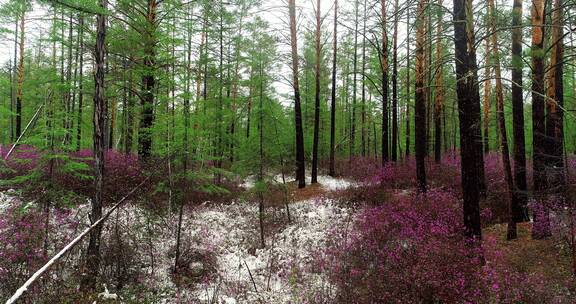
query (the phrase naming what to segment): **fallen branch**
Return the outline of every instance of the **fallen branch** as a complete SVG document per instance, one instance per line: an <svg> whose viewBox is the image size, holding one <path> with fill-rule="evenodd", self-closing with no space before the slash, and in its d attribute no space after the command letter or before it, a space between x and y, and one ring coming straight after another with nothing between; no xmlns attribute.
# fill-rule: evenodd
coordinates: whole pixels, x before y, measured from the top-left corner
<svg viewBox="0 0 576 304"><path fill-rule="evenodd" d="M34 115L16 141L8 152L4 158L4 161L8 160L8 159L14 150L17 145L18 145L20 141L27 131L32 124L37 118L41 110L44 106L44 103L42 103L39 107Z"/></svg>
<svg viewBox="0 0 576 304"><path fill-rule="evenodd" d="M16 302L24 292L26 292L31 285L39 278L57 261L65 254L73 248L80 241L95 228L103 223L123 202L135 192L150 179L150 175L147 178L134 188L111 208L98 220L85 230L67 245L44 265L44 266L37 271L14 293L13 296L6 301L6 304L11 304Z"/></svg>

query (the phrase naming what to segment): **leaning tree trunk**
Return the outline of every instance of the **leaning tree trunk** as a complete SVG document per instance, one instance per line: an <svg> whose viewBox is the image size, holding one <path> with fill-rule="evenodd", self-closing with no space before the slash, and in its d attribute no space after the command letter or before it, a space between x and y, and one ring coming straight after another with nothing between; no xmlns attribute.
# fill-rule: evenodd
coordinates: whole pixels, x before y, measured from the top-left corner
<svg viewBox="0 0 576 304"><path fill-rule="evenodd" d="M335 0L334 7L334 19L333 42L333 51L332 74L331 103L330 130L330 154L329 175L333 177L335 176L335 133L336 125L335 127L336 113L336 89L337 61L337 47L338 45L337 40L338 10L338 0Z"/></svg>
<svg viewBox="0 0 576 304"><path fill-rule="evenodd" d="M304 147L304 142L301 107L299 82L298 79L298 57L297 44L296 21L296 13L295 0L288 0L290 20L291 46L293 77L293 85L295 101L295 117L296 139L296 178L298 181L298 188L304 188L306 183L305 178Z"/></svg>
<svg viewBox="0 0 576 304"><path fill-rule="evenodd" d="M453 0L454 35L457 89L460 131L461 161L461 166L463 201L465 232L467 236L477 239L481 239L480 207L479 203L481 192L480 170L483 166L480 121L480 100L478 86L476 58L473 23L472 8L472 0Z"/></svg>
<svg viewBox="0 0 576 304"><path fill-rule="evenodd" d="M546 138L544 88L544 34L545 4L545 0L533 0L531 13L532 17L532 111L533 137L533 184L534 198L542 204L544 197L544 192L546 188L545 160L546 156ZM546 207L542 206L544 208L538 208L534 214L534 220L532 232L532 237L536 239L544 238L550 236L550 227L548 211Z"/></svg>
<svg viewBox="0 0 576 304"><path fill-rule="evenodd" d="M107 107L105 99L105 54L106 24L106 15L98 13L96 21L96 43L94 55L95 57L95 72L94 76L95 84L94 98L93 135L94 144L93 148L95 163L95 178L94 182L95 190L95 194L91 206L90 220L92 224L100 219L102 215L103 198L104 166L105 133L106 115ZM101 225L91 231L87 250L86 267L86 272L82 282L82 286L84 290L90 291L95 289L100 263L100 242L102 227ZM105 11L107 4L107 0L100 0L99 6Z"/></svg>
<svg viewBox="0 0 576 304"><path fill-rule="evenodd" d="M522 45L522 0L514 0L512 22L513 27L512 34L512 101L514 146L514 173L515 195L518 201L518 209L513 209L514 218L516 222L523 222L528 220L527 203L527 187L526 164L524 121L524 114L523 91L522 87L523 83L522 70L523 72Z"/></svg>
<svg viewBox="0 0 576 304"><path fill-rule="evenodd" d="M424 52L425 36L425 9L428 4L428 0L420 0L418 4L417 13L416 53L415 74L416 72L415 93L415 146L416 168L416 173L419 191L426 192L426 172L425 167L426 145L426 101L424 83L424 74L425 56Z"/></svg>
<svg viewBox="0 0 576 304"><path fill-rule="evenodd" d="M507 239L509 240L517 238L516 222L513 215L513 210L519 209L518 208L519 203L515 194L511 167L510 160L506 126L504 108L504 96L501 77L502 79L498 49L498 37L496 25L495 7L494 0L488 0L488 7L490 14L490 30L493 34L491 36L492 52L494 67L496 86L496 112L498 127L500 134L500 145L504 174L508 192L509 199L508 218L508 224Z"/></svg>
<svg viewBox="0 0 576 304"><path fill-rule="evenodd" d="M311 183L317 183L318 165L318 147L319 143L320 103L320 76L321 46L320 42L321 36L321 23L320 0L317 0L316 15L316 26L315 49L316 53L315 74L315 111L314 120L313 151L312 160Z"/></svg>

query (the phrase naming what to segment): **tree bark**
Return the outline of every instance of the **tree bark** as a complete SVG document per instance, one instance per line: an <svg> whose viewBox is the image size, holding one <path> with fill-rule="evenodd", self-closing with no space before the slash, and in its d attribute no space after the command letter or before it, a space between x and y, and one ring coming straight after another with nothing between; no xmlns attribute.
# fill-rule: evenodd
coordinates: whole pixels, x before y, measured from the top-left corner
<svg viewBox="0 0 576 304"><path fill-rule="evenodd" d="M22 7L23 11L22 11L19 19L20 23L20 27L19 32L20 35L19 40L19 54L17 74L17 78L16 113L16 131L15 137L18 138L20 137L22 130L22 114L23 94L24 72L25 74L24 65L25 37L25 9L26 8Z"/></svg>
<svg viewBox="0 0 576 304"><path fill-rule="evenodd" d="M138 141L138 153L141 158L147 159L151 156L152 140L152 128L154 120L154 103L156 86L155 73L156 58L155 49L157 41L155 35L157 24L157 0L148 0L147 4L146 19L148 26L144 35L144 61L145 71L142 77L142 91L141 105L142 107L140 121Z"/></svg>
<svg viewBox="0 0 576 304"><path fill-rule="evenodd" d="M382 131L381 135L382 145L382 167L389 161L389 131L388 124L389 126L388 107L388 39L387 34L386 11L386 0L381 0L381 13L382 21L381 19L382 35L382 45L380 57L381 75L382 110Z"/></svg>
<svg viewBox="0 0 576 304"><path fill-rule="evenodd" d="M407 10L407 25L406 30L407 34L406 51L407 55L406 68L407 72L406 81L406 117L405 144L406 158L410 157L410 118L410 95L411 97L410 88L410 64L411 60L410 53L410 36L411 38L410 31L411 27L410 18L410 10L408 5Z"/></svg>
<svg viewBox="0 0 576 304"><path fill-rule="evenodd" d="M395 1L394 18L394 25L393 48L393 62L392 91L393 89L392 98L392 136L391 159L392 161L396 162L398 157L398 79L397 81L398 73L398 29L399 11L398 0Z"/></svg>
<svg viewBox="0 0 576 304"><path fill-rule="evenodd" d="M330 156L329 171L329 175L333 177L335 176L335 150L336 108L336 98L337 56L338 39L337 35L338 23L338 0L335 0L334 7L334 19L333 42L333 50L332 73L331 102L330 125Z"/></svg>
<svg viewBox="0 0 576 304"><path fill-rule="evenodd" d="M442 131L442 111L444 95L443 82L443 67L442 56L443 46L442 42L443 28L443 24L442 20L443 14L441 8L438 14L438 18L436 48L436 61L437 69L435 81L435 97L434 120L435 131L434 132L435 135L434 148L435 161L438 165L441 161ZM442 7L444 1L438 0L439 7Z"/></svg>
<svg viewBox="0 0 576 304"><path fill-rule="evenodd" d="M514 0L513 8L512 25L514 28L512 31L512 101L513 123L514 145L514 173L515 195L518 201L518 209L513 210L515 222L521 222L528 221L527 202L527 187L526 162L524 120L523 83L523 78L522 73L523 69L522 48L522 25L523 11L522 4L523 0Z"/></svg>
<svg viewBox="0 0 576 304"><path fill-rule="evenodd" d="M465 233L470 238L481 239L482 234L481 229L479 202L481 193L480 171L483 166L482 140L480 125L480 100L478 86L476 58L472 9L472 0L453 0L454 32L458 104L460 128L461 164L463 201Z"/></svg>
<svg viewBox="0 0 576 304"><path fill-rule="evenodd" d="M298 57L297 44L296 21L296 13L295 0L288 0L290 21L291 43L292 68L293 70L293 85L295 101L295 117L296 139L296 178L298 181L298 188L304 188L306 183L305 178L304 145L304 140L302 122L302 118L300 96L300 91L298 79L299 72L298 71Z"/></svg>
<svg viewBox="0 0 576 304"><path fill-rule="evenodd" d="M498 47L498 37L496 25L496 10L494 0L488 0L488 5L490 20L490 31L493 33L490 38L492 44L491 53L494 65L496 88L496 110L498 127L500 134L500 147L504 173L506 185L507 185L509 203L508 206L508 219L507 240L517 239L516 221L514 219L513 211L519 209L519 203L515 195L513 179L510 160L506 126L504 108L504 96L501 77L502 79Z"/></svg>
<svg viewBox="0 0 576 304"><path fill-rule="evenodd" d="M94 55L95 57L95 71L94 78L95 82L93 123L94 131L93 137L94 141L93 149L95 161L95 194L92 203L90 217L92 225L101 218L102 214L103 199L102 195L104 178L104 172L105 124L107 107L105 99L105 54L106 26L106 15L102 14L98 14L96 20L96 43ZM90 233L89 242L87 252L86 266L87 270L85 276L82 281L82 290L91 291L95 289L100 263L100 241L102 226L100 225L93 229ZM107 4L107 0L100 0L99 4L102 9L106 9Z"/></svg>
<svg viewBox="0 0 576 304"><path fill-rule="evenodd" d="M551 49L550 66L548 70L548 89L546 103L546 137L547 143L545 147L547 148L546 156L546 171L548 175L548 179L549 194L554 195L561 195L565 190L566 183L564 171L563 144L563 106L564 102L563 83L563 68L564 52L563 37L564 33L563 28L563 0L553 0L551 36Z"/></svg>
<svg viewBox="0 0 576 304"><path fill-rule="evenodd" d="M315 74L315 110L314 123L313 152L312 159L311 182L312 184L317 183L318 165L318 150L319 140L320 106L320 82L321 46L320 42L321 36L321 23L320 0L317 0L316 13L316 25L315 48L316 53Z"/></svg>
<svg viewBox="0 0 576 304"><path fill-rule="evenodd" d="M426 192L427 185L426 178L425 162L426 150L426 101L424 83L424 74L425 56L424 52L425 34L425 24L424 19L425 10L428 4L428 0L420 0L418 3L417 13L416 54L416 64L415 71L416 75L415 88L415 140L416 174L419 192Z"/></svg>
<svg viewBox="0 0 576 304"><path fill-rule="evenodd" d="M544 62L545 58L544 43L545 0L533 0L531 13L532 19L532 111L533 137L533 189L535 198L539 203L543 203L544 193L547 187L545 170L546 148L546 139L544 87ZM532 236L535 240L550 236L550 226L547 206L542 206L542 210L534 213L534 222L533 227L539 227L532 230Z"/></svg>

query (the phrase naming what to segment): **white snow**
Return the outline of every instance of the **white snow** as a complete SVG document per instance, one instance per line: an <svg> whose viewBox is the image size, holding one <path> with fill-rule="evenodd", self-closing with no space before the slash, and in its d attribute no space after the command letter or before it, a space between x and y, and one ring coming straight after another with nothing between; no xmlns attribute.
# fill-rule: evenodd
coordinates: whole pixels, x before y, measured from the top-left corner
<svg viewBox="0 0 576 304"><path fill-rule="evenodd" d="M0 214L1 214L6 210L16 201L16 197L13 194L14 190L9 190L4 192L0 192Z"/></svg>
<svg viewBox="0 0 576 304"><path fill-rule="evenodd" d="M339 206L331 200L320 199L299 202L290 206L293 221L278 233L266 239L267 246L263 249L256 249L251 255L250 248L258 246L259 238L257 223L257 209L255 204L245 203L211 206L206 210L197 212L191 226L196 228L191 233L202 233L198 245L211 247L217 259L216 280L203 284L198 284L196 288L189 296L208 304L215 296L219 303L255 303L259 301L266 303L297 303L302 291L316 285L327 284L326 279L312 272L314 258L325 246L326 236L332 228L342 225L351 218L351 210Z"/></svg>
<svg viewBox="0 0 576 304"><path fill-rule="evenodd" d="M177 212L156 216L138 205L128 202L112 215L103 228L103 239L112 240L116 228L126 236L122 241L124 245L140 249L133 253L141 272L145 274L142 284L153 294L153 303L212 303L225 304L248 303L301 303L312 290L333 290L326 277L315 270L314 259L325 250L327 237L333 228L346 226L353 217L353 209L342 206L330 199L317 198L290 204L291 223L287 222L284 208L266 208L266 248L260 248L258 204L254 202L235 201L224 204L206 203L184 212L182 233L183 245L182 250L191 250L213 257L213 264L207 268L201 261L189 261L189 267L199 270L209 269L211 279L194 285L178 288L172 279L176 233ZM76 235L88 222L89 203L76 206L72 211L72 220L81 223L78 227L63 228L51 235L55 238L67 239L64 234ZM319 183L328 190L339 190L354 186L354 182L325 176L319 176ZM9 207L13 198L10 193L0 193L0 212ZM98 294L100 299L119 300L122 293L111 293L104 285L104 291ZM128 295L134 300L147 300L144 295ZM54 240L49 251L58 249L61 245ZM245 186L253 186L254 178L245 180ZM52 224L57 227L59 223L52 218ZM281 182L281 175L273 177ZM292 178L287 176L287 182Z"/></svg>
<svg viewBox="0 0 576 304"><path fill-rule="evenodd" d="M326 175L319 175L317 178L319 184L324 188L329 191L334 191L343 190L348 188L357 186L359 184L350 180L341 178L337 178ZM239 185L246 189L250 189L255 186L256 178L253 176L249 176ZM283 182L281 173L272 177L272 181L276 183L281 183ZM285 179L286 183L292 182L296 179L291 175L285 175ZM306 176L306 183L309 184L311 183L311 176Z"/></svg>

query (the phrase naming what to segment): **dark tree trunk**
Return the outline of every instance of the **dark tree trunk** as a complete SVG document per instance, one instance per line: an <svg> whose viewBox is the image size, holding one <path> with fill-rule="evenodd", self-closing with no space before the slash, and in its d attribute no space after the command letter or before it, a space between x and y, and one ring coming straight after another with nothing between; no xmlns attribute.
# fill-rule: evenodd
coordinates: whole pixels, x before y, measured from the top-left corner
<svg viewBox="0 0 576 304"><path fill-rule="evenodd" d="M296 23L296 13L295 0L289 0L288 2L290 19L291 45L292 64L293 74L293 83L295 102L295 117L296 139L296 178L298 181L298 188L304 188L306 183L305 178L304 147L304 142L300 96L300 92L298 78L298 61Z"/></svg>
<svg viewBox="0 0 576 304"><path fill-rule="evenodd" d="M320 0L317 0L316 15L316 26L315 49L316 53L315 74L315 111L314 122L313 151L312 160L311 183L317 183L318 165L318 150L319 140L320 106L320 76L321 46L320 42L321 30L321 23Z"/></svg>
<svg viewBox="0 0 576 304"><path fill-rule="evenodd" d="M543 202L544 198L544 192L547 188L545 168L546 150L546 139L544 87L544 33L545 9L545 0L533 0L531 13L532 17L532 110L533 136L533 180L534 184L533 189L535 199L539 202ZM532 230L532 237L536 239L544 238L550 236L550 226L548 212L547 208L543 205L544 209L534 213L534 222L533 227L539 227Z"/></svg>
<svg viewBox="0 0 576 304"><path fill-rule="evenodd" d="M563 144L563 106L564 102L563 83L563 59L564 61L563 30L563 0L553 0L551 36L551 55L548 82L548 92L546 102L546 129L547 149L546 168L549 191L550 195L562 195L565 190L566 183L564 171Z"/></svg>
<svg viewBox="0 0 576 304"><path fill-rule="evenodd" d="M106 28L106 15L98 14L96 22L96 43L94 55L95 57L95 71L94 78L95 82L93 123L94 131L93 137L94 143L93 149L95 162L95 194L92 203L90 218L91 223L94 223L100 219L102 215L103 198L102 196L104 177L105 124L106 118L105 84L104 80L105 76L105 50ZM102 227L101 225L91 231L87 250L86 267L86 272L82 282L83 290L91 291L95 289L100 265L100 242ZM106 9L107 4L107 0L100 0L99 4L102 9Z"/></svg>
<svg viewBox="0 0 576 304"><path fill-rule="evenodd" d="M144 59L145 73L142 77L142 85L141 112L138 141L138 153L141 158L147 159L151 156L152 140L152 128L154 120L154 96L156 88L155 71L155 53L156 41L155 34L157 26L157 0L148 0L146 20L149 26L145 34L144 49Z"/></svg>
<svg viewBox="0 0 576 304"><path fill-rule="evenodd" d="M504 174L508 192L509 199L507 240L517 239L517 229L513 211L519 208L517 197L515 195L513 179L510 160L506 126L504 108L504 96L502 84L502 79L498 49L498 35L496 31L496 10L494 0L488 0L488 5L490 20L490 30L493 34L491 35L492 49L491 55L493 56L496 86L496 110L498 127L500 134L500 147L502 159Z"/></svg>
<svg viewBox="0 0 576 304"><path fill-rule="evenodd" d="M366 68L366 30L367 8L367 0L364 0L363 8L363 12L362 43L362 64L361 71L362 69L361 86L361 118L360 116L361 124L361 154L364 158L367 153L366 146L367 142L366 135L366 72L365 74Z"/></svg>
<svg viewBox="0 0 576 304"><path fill-rule="evenodd" d="M512 31L512 100L513 124L514 146L514 173L515 195L518 202L518 208L513 210L514 218L516 222L521 222L528 221L527 200L526 154L525 149L524 113L523 92L522 86L523 82L522 72L523 68L522 49L522 14L523 10L522 5L523 0L514 0L512 25L514 28Z"/></svg>
<svg viewBox="0 0 576 304"><path fill-rule="evenodd" d="M388 41L386 25L386 0L381 0L382 32L382 47L380 57L381 73L382 107L382 161L382 167L389 161L389 135L388 90Z"/></svg>
<svg viewBox="0 0 576 304"><path fill-rule="evenodd" d="M425 24L424 20L425 9L428 3L428 0L420 0L418 4L417 15L416 20L417 24L416 43L416 63L415 102L415 146L416 168L416 173L419 192L426 192L427 185L426 178L425 162L426 150L426 101L424 83L424 74L425 56L424 52L425 34Z"/></svg>
<svg viewBox="0 0 576 304"><path fill-rule="evenodd" d="M391 157L392 161L396 162L398 153L398 82L397 78L398 74L398 32L398 21L399 17L398 0L395 1L394 20L394 26L393 49L393 64L392 87L393 92L392 95L392 138Z"/></svg>
<svg viewBox="0 0 576 304"><path fill-rule="evenodd" d="M407 56L406 67L407 72L406 81L406 117L405 144L406 158L410 157L410 119L411 121L410 114L410 104L411 94L410 89L411 85L410 80L410 61L411 63L410 56L410 36L411 38L410 31L411 27L410 20L410 16L409 5L407 8L407 38L406 47Z"/></svg>
<svg viewBox="0 0 576 304"><path fill-rule="evenodd" d="M25 33L25 12L21 12L20 20L20 24L19 35L20 33L19 41L19 56L17 74L18 75L17 82L16 108L16 132L15 137L18 138L20 137L22 130L22 111L23 95L24 69L24 61L25 39L24 41Z"/></svg>
<svg viewBox="0 0 576 304"><path fill-rule="evenodd" d="M332 74L331 101L330 126L330 154L329 175L333 177L335 176L335 137L336 109L336 97L337 55L337 50L338 42L337 38L338 16L338 0L335 0L334 7L334 19L333 42L333 51Z"/></svg>
<svg viewBox="0 0 576 304"><path fill-rule="evenodd" d="M80 54L79 57L79 76L78 99L78 113L77 121L76 146L76 151L79 151L81 149L82 129L82 122L83 102L84 98L83 85L83 77L84 49L84 17L81 15L79 19L79 49Z"/></svg>
<svg viewBox="0 0 576 304"><path fill-rule="evenodd" d="M358 56L357 52L358 42L358 29L359 11L359 7L358 0L355 0L355 18L354 43L353 66L353 92L352 103L351 108L352 108L350 128L350 162L351 162L355 154L356 119L356 110L357 88L357 68Z"/></svg>
<svg viewBox="0 0 576 304"><path fill-rule="evenodd" d="M464 212L464 222L467 236L481 239L480 207L479 203L481 191L480 168L483 167L482 140L480 125L480 100L478 88L476 57L475 49L468 46L475 46L472 10L472 0L453 0L454 16L454 35L457 88L460 129L461 163L462 185Z"/></svg>
<svg viewBox="0 0 576 304"><path fill-rule="evenodd" d="M443 47L442 43L443 27L442 19L443 15L442 10L439 10L438 17L436 48L436 64L437 68L435 82L435 96L434 119L434 132L435 136L434 147L434 159L437 164L441 163L442 141L442 111L444 95L443 80L443 68L442 55ZM439 0L438 4L441 8L443 0Z"/></svg>
<svg viewBox="0 0 576 304"><path fill-rule="evenodd" d="M486 62L484 86L483 105L483 115L484 113L483 122L483 141L484 153L487 154L490 152L489 127L490 118L491 100L491 95L492 87L491 89L492 79L490 79L491 69L490 56L489 58L490 50L489 39L486 39L486 47L485 52L487 57Z"/></svg>

